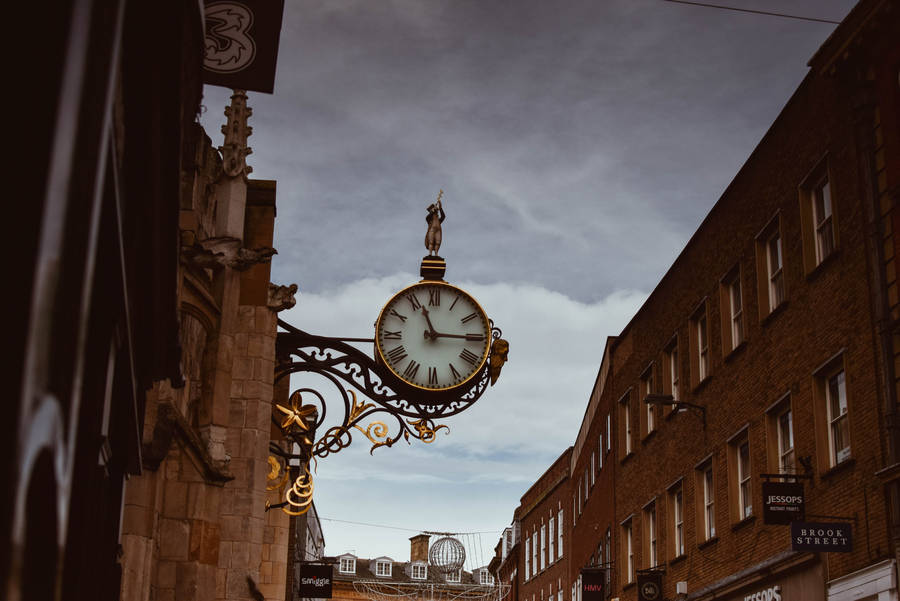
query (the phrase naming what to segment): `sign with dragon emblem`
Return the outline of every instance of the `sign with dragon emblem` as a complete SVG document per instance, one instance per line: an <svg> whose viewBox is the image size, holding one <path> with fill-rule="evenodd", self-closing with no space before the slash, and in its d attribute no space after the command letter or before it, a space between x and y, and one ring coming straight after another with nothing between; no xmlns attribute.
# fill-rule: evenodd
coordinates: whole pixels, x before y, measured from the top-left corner
<svg viewBox="0 0 900 601"><path fill-rule="evenodd" d="M279 39L283 12L283 0L213 0L205 3L205 34L204 83L236 89L250 90L273 93Z"/></svg>

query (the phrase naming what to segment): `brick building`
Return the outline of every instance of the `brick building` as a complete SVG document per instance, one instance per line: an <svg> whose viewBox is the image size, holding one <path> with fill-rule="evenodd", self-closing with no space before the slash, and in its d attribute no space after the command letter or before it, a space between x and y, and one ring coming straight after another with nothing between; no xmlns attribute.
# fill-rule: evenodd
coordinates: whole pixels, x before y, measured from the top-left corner
<svg viewBox="0 0 900 601"><path fill-rule="evenodd" d="M487 565L467 571L462 569L449 573L442 573L429 564L429 535L421 534L410 538L410 557L408 561L397 561L389 557L361 558L349 553L324 560L333 563L332 601L391 601L397 599L439 601L502 601L507 588L498 586Z"/></svg>
<svg viewBox="0 0 900 601"><path fill-rule="evenodd" d="M515 522L520 527L521 539L517 570L521 576L518 589L519 599L531 601L556 601L564 598L563 592L568 583L568 566L567 541L572 514L568 505L570 496L570 481L569 477L572 451L569 447L557 459L523 496L514 516Z"/></svg>
<svg viewBox="0 0 900 601"><path fill-rule="evenodd" d="M810 71L749 158L629 324L608 342L571 455L567 487L572 516L565 526L568 573L564 598L581 601L580 576L584 567L602 571L607 597L636 600L639 570L661 572L662 598L677 599L897 599L897 564L900 535L900 440L897 399L900 303L896 278L900 185L900 16L896 3L880 0L862 0L810 60ZM793 551L789 526L763 523L763 474L795 475L805 488L807 521L851 523L853 549L842 553ZM520 600L537 601L544 586L540 572L520 578ZM523 499L516 513L525 541L541 528ZM532 489L546 486L546 473Z"/></svg>

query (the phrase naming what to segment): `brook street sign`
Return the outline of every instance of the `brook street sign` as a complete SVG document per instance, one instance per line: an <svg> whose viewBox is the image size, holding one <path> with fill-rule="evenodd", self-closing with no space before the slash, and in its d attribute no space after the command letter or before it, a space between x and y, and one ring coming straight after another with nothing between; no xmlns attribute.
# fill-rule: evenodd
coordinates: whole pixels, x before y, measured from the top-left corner
<svg viewBox="0 0 900 601"><path fill-rule="evenodd" d="M763 506L763 518L765 524L775 524L786 525L796 521L801 521L805 518L804 509L805 496L802 483L774 482L762 482Z"/></svg>
<svg viewBox="0 0 900 601"><path fill-rule="evenodd" d="M299 595L302 598L315 598L328 599L332 597L332 586L333 566L329 564L301 564Z"/></svg>
<svg viewBox="0 0 900 601"><path fill-rule="evenodd" d="M791 522L791 531L792 551L837 552L852 552L852 525L848 523L821 523Z"/></svg>

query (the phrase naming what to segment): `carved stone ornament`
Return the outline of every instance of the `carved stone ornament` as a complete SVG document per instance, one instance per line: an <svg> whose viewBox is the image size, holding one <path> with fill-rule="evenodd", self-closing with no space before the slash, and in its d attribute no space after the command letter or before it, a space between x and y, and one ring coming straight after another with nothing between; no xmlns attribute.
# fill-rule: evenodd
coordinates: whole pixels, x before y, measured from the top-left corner
<svg viewBox="0 0 900 601"><path fill-rule="evenodd" d="M268 297L267 306L276 313L293 307L296 303L294 296L298 292L298 287L295 283L287 286L276 285L270 282L268 285Z"/></svg>
<svg viewBox="0 0 900 601"><path fill-rule="evenodd" d="M208 238L193 245L182 247L182 255L185 260L201 268L216 269L228 267L238 271L244 271L253 265L260 263L267 263L277 251L271 247L260 247L252 249L244 248L240 239L231 237Z"/></svg>
<svg viewBox="0 0 900 601"><path fill-rule="evenodd" d="M221 130L225 137L225 144L219 149L222 154L224 173L231 177L245 177L252 172L252 168L246 164L246 157L253 152L247 145L247 139L252 133L252 127L247 125L248 118L252 115L252 109L246 105L247 97L244 90L235 90L231 98L231 105L225 108L225 114L227 118L226 124L222 126Z"/></svg>

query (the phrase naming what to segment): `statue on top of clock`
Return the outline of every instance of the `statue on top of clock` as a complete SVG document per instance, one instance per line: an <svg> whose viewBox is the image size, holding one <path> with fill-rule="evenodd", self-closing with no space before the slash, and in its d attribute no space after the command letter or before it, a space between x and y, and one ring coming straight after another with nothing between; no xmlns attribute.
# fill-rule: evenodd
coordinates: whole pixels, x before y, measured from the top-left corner
<svg viewBox="0 0 900 601"><path fill-rule="evenodd" d="M441 190L436 202L429 205L427 209L428 213L426 217L427 231L425 238L425 248L429 251L429 255L437 256L441 244L442 236L442 223L445 218L445 213L441 206L441 202L443 191Z"/></svg>

